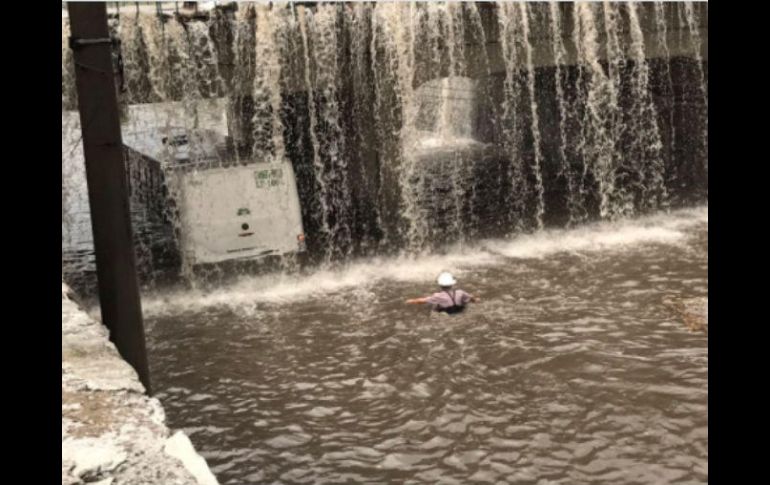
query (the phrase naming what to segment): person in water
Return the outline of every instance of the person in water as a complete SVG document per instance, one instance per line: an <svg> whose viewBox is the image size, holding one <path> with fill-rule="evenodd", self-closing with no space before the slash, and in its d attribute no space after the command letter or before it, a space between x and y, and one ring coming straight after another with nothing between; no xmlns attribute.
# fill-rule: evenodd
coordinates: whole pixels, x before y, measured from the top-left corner
<svg viewBox="0 0 770 485"><path fill-rule="evenodd" d="M475 297L460 289L453 289L456 281L450 273L444 272L439 275L437 281L441 291L427 297L406 300L406 304L428 304L432 305L434 311L443 312L450 314L460 313L464 310L468 302L480 302L479 298Z"/></svg>

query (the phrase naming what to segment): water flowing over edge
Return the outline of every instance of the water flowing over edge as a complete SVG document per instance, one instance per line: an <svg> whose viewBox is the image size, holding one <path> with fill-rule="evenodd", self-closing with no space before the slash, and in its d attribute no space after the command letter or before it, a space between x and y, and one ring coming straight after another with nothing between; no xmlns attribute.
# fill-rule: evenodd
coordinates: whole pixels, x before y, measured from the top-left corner
<svg viewBox="0 0 770 485"><path fill-rule="evenodd" d="M241 4L233 18L217 12L205 21L183 22L172 16L163 21L145 13L124 11L113 26L122 41L125 84L124 103L180 101L186 115L169 117L167 121L195 130L203 123L201 106L215 98L227 99L228 127L236 143L244 142L253 155L290 159L300 179L303 215L311 246L324 264L396 246L416 255L435 242L477 240L477 231L495 226L489 237L563 224L643 214L672 205L673 189L698 192L689 203L703 203L708 191L698 171L707 172L707 75L702 54L701 16L708 11L687 1L678 6L646 8L645 4L576 4L570 8L540 8L536 5L495 4L492 17L482 15L481 4L438 3L327 5L314 6ZM489 110L499 160L492 163L501 173L493 190L474 180L492 169L465 162L478 156L457 143L468 130L465 119L449 124L449 99L473 70L482 83L467 92L483 101L495 92L500 105ZM675 133L673 108L651 98L653 63L664 58L669 93L673 91L672 54L696 60L682 80L701 100L686 120L699 134L688 149L685 134ZM425 99L423 85L439 102L431 138L443 144L427 157L415 155L413 139L419 102ZM75 98L70 52L66 47L67 22L62 18L62 106L72 108ZM67 182L63 184L63 230L69 231L71 215L64 208L77 201ZM665 13L670 12L680 39L669 39ZM559 127L554 151L547 143L549 122ZM359 83L347 87L343 78L351 66ZM555 100L554 119L546 119L548 99ZM650 121L669 122L667 137ZM501 85L492 89L491 65ZM665 55L657 60L648 54L661 48ZM373 119L369 135L358 133ZM68 180L72 168L63 166L63 179ZM555 74L543 68L553 58ZM442 89L429 86L438 79Z"/></svg>
<svg viewBox="0 0 770 485"><path fill-rule="evenodd" d="M302 301L337 292L370 288L384 281L409 282L422 282L432 286L437 273L446 270L453 271L460 279L475 268L504 264L512 259L541 258L560 253L583 253L618 250L643 244L677 245L686 238L685 229L708 223L708 207L704 206L630 220L596 223L575 228L547 230L511 238L480 241L470 246L449 249L446 254L437 254L418 257L375 258L365 261L355 261L335 269L324 269L306 275L276 274L240 278L235 282L208 292L199 290L160 290L144 298L143 307L146 315L158 315L202 310L211 307L227 307L232 308L249 307L259 303L273 303L278 304Z"/></svg>

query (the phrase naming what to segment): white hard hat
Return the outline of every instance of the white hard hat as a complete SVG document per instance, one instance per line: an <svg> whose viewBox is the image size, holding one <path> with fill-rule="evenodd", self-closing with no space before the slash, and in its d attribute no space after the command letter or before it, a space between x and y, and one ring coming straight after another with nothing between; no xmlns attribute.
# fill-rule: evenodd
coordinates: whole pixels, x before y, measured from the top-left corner
<svg viewBox="0 0 770 485"><path fill-rule="evenodd" d="M450 286L455 285L456 281L452 275L453 274L446 272L442 272L438 277L437 281L439 286L445 287L446 286Z"/></svg>

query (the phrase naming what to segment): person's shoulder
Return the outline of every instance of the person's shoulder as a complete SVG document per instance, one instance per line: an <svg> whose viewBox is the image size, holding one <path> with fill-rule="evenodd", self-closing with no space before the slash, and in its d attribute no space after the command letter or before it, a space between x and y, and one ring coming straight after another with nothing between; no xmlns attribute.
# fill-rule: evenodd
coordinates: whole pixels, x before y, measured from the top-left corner
<svg viewBox="0 0 770 485"><path fill-rule="evenodd" d="M460 298L464 301L469 300L467 301L471 300L472 297L471 296L468 292L461 289L460 288L457 292L458 297Z"/></svg>

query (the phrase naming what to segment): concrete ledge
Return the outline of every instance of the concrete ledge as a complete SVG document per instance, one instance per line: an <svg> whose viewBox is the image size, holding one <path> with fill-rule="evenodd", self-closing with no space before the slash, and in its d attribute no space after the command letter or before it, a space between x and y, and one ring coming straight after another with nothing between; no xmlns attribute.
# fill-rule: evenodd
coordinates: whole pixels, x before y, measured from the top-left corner
<svg viewBox="0 0 770 485"><path fill-rule="evenodd" d="M84 312L74 300L69 288L62 283L62 485L93 483L101 485L136 485L143 484L186 485L219 485L203 458L197 454L186 435L180 431L172 435L166 425L164 410L158 400L146 396L135 372L120 356L108 337L107 329Z"/></svg>

